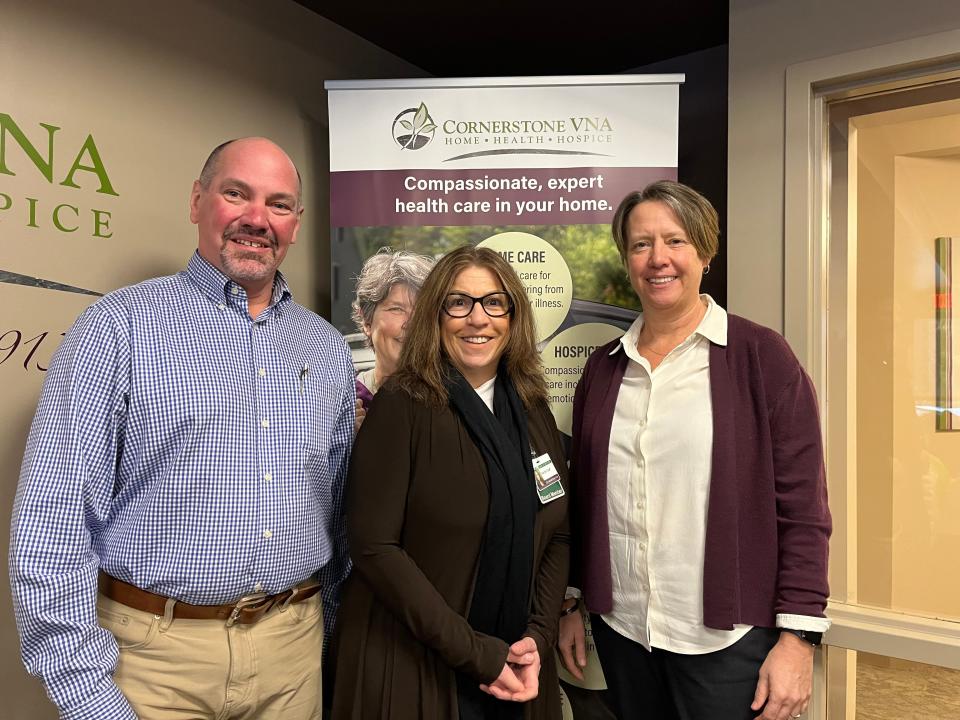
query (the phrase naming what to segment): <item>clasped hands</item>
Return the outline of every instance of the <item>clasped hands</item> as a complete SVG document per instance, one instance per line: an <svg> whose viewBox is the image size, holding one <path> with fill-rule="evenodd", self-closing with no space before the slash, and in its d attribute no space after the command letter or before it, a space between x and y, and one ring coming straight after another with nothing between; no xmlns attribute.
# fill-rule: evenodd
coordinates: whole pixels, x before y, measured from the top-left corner
<svg viewBox="0 0 960 720"><path fill-rule="evenodd" d="M509 647L507 659L499 676L491 684L481 684L480 689L500 700L519 702L525 702L533 699L538 695L541 660L535 641L530 637L524 637Z"/></svg>

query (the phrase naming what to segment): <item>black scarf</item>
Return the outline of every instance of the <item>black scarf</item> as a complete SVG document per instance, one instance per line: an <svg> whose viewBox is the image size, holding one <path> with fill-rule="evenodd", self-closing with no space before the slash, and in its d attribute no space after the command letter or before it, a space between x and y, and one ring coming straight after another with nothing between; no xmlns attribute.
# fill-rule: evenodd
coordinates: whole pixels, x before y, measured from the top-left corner
<svg viewBox="0 0 960 720"><path fill-rule="evenodd" d="M489 479L489 509L468 619L473 630L498 637L510 645L520 639L527 626L533 561L534 527L537 505L525 409L502 362L496 380L492 414L478 394L455 368L449 368L447 386L451 406L461 417L484 459ZM476 679L457 673L460 720L506 720L522 717L522 704L497 700L481 691Z"/></svg>

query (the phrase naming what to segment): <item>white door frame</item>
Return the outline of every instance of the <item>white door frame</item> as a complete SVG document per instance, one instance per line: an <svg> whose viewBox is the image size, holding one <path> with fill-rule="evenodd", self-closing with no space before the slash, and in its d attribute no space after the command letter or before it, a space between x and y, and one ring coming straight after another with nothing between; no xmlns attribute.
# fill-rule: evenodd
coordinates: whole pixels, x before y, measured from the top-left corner
<svg viewBox="0 0 960 720"><path fill-rule="evenodd" d="M821 414L827 451L830 500L836 529L831 544L831 586L835 599L827 608L834 625L825 638L825 643L845 648L960 669L960 624L862 607L856 604L855 548L856 536L855 437L845 412L853 386L828 388L828 362L827 339L832 320L828 272L838 249L829 247L829 164L827 156L827 102L954 77L960 72L960 29L795 64L787 68L785 102L784 249L784 334L816 384L821 400ZM826 666L820 652L815 667L814 697L807 715L812 720L826 719ZM840 302L835 312L846 313L849 344L855 336L847 308ZM843 247L841 257L854 256L853 251ZM831 445L840 460L831 464ZM833 398L841 412L831 412ZM845 282L856 282L849 273ZM845 263L835 271L845 272Z"/></svg>

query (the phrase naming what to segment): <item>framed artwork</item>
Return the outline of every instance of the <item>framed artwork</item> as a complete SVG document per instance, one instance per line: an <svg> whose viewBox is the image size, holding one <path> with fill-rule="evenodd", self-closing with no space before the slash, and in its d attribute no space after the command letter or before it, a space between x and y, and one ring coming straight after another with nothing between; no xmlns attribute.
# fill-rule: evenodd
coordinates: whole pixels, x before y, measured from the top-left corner
<svg viewBox="0 0 960 720"><path fill-rule="evenodd" d="M935 241L936 271L936 293L935 298L936 328L936 431L960 431L960 307L960 239L952 237L938 237Z"/></svg>

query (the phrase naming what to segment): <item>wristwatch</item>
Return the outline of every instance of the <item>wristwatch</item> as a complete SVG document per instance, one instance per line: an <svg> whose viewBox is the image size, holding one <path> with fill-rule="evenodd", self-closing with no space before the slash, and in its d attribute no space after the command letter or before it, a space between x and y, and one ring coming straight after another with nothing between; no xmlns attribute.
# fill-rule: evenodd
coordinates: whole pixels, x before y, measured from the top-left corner
<svg viewBox="0 0 960 720"><path fill-rule="evenodd" d="M823 633L811 631L786 628L780 628L780 631L792 634L815 647L821 645Z"/></svg>
<svg viewBox="0 0 960 720"><path fill-rule="evenodd" d="M560 613L560 617L564 617L570 615L579 610L581 603L581 597L576 597L573 604L567 608L563 608ZM563 601L566 602L566 600L572 598L567 598Z"/></svg>

